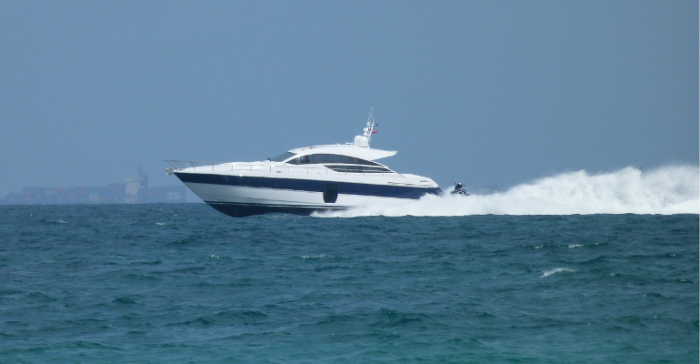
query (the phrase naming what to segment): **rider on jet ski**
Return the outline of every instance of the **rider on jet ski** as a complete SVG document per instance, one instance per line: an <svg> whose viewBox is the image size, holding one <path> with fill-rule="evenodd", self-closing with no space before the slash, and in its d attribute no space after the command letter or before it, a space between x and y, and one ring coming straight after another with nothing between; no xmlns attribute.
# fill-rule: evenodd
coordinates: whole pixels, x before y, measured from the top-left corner
<svg viewBox="0 0 700 364"><path fill-rule="evenodd" d="M466 190L461 183L456 183L454 188L451 194L456 195L465 196L469 196L469 195Z"/></svg>

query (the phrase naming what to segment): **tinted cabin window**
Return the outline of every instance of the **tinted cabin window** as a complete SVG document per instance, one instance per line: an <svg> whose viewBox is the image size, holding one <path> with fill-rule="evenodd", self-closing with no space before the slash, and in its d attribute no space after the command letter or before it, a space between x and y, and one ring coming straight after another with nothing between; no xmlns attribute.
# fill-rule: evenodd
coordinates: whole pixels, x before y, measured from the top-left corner
<svg viewBox="0 0 700 364"><path fill-rule="evenodd" d="M285 163L297 165L306 164L310 164L312 159L311 156L302 156L290 160Z"/></svg>
<svg viewBox="0 0 700 364"><path fill-rule="evenodd" d="M358 164L374 166L379 166L379 164L377 163L362 159L356 158L352 158L353 162L353 164Z"/></svg>
<svg viewBox="0 0 700 364"><path fill-rule="evenodd" d="M327 165L327 167L337 172L350 173L391 173L391 170L383 167L366 166L338 165Z"/></svg>
<svg viewBox="0 0 700 364"><path fill-rule="evenodd" d="M313 163L319 164L336 163L350 163L351 158L349 157L336 155L324 154L322 154L312 155L313 159Z"/></svg>
<svg viewBox="0 0 700 364"><path fill-rule="evenodd" d="M295 164L327 164L331 163L336 164L349 164L362 165L379 166L379 164L366 160L358 158L346 156L339 155L325 154L314 154L316 155L311 155L299 157L289 161L286 163Z"/></svg>
<svg viewBox="0 0 700 364"><path fill-rule="evenodd" d="M291 157L297 154L289 152L287 152L285 153L284 153L271 159L271 161L278 162L282 162Z"/></svg>
<svg viewBox="0 0 700 364"><path fill-rule="evenodd" d="M374 162L358 158L346 156L339 155L325 154L313 154L315 155L310 155L298 157L288 161L287 163L296 165L305 164L345 164L358 165L377 166L381 166ZM294 154L290 154L290 156Z"/></svg>

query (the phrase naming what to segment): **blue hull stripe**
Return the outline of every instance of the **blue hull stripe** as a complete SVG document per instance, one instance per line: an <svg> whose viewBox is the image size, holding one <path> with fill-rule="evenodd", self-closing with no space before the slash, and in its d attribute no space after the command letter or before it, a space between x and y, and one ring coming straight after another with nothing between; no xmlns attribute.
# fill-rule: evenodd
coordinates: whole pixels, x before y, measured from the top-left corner
<svg viewBox="0 0 700 364"><path fill-rule="evenodd" d="M174 173L182 182L218 185L238 186L264 188L292 190L324 193L323 192L328 185L336 185L339 194L368 196L375 196L399 198L418 199L426 194L441 195L443 191L439 188L426 188L402 186L380 185L342 182L336 182L301 179L277 178L271 178L248 176L238 176L174 172Z"/></svg>
<svg viewBox="0 0 700 364"><path fill-rule="evenodd" d="M255 204L233 203L227 203L204 201L210 206L220 212L233 217L243 217L271 213L286 213L300 215L309 215L314 212L345 210L347 208L335 208L315 206L303 207L276 205Z"/></svg>

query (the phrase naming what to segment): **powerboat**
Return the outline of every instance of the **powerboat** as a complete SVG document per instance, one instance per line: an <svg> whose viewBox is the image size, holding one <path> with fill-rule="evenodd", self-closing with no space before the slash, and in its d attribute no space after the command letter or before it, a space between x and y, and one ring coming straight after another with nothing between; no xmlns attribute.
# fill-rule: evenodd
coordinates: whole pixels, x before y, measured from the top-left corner
<svg viewBox="0 0 700 364"><path fill-rule="evenodd" d="M370 148L371 137L376 131L371 109L367 124L362 135L355 136L353 143L314 146L292 149L274 158L255 162L201 163L189 161L165 160L172 166L166 169L166 174L174 174L193 192L210 206L227 215L239 217L276 212L306 215L314 212L340 210L377 204L390 204L411 199L419 199L426 194L443 195L442 190L431 178L415 175L398 173L375 160L393 156L398 152Z"/></svg>

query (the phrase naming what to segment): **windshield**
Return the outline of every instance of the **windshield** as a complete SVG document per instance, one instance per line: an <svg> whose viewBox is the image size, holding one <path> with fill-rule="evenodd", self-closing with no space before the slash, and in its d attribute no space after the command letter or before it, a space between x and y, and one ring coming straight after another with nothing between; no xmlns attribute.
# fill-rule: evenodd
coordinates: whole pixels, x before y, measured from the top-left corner
<svg viewBox="0 0 700 364"><path fill-rule="evenodd" d="M364 165L379 166L379 164L374 162L354 157L346 156L342 155L324 154L314 154L310 155L305 155L288 161L287 163L296 165L301 164L328 164L332 163L343 164L355 164Z"/></svg>
<svg viewBox="0 0 700 364"><path fill-rule="evenodd" d="M296 155L295 153L287 152L285 153L284 153L271 159L271 161L278 162L282 162Z"/></svg>

